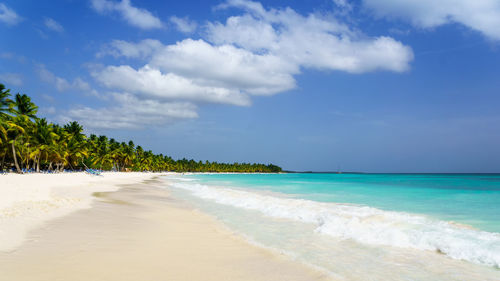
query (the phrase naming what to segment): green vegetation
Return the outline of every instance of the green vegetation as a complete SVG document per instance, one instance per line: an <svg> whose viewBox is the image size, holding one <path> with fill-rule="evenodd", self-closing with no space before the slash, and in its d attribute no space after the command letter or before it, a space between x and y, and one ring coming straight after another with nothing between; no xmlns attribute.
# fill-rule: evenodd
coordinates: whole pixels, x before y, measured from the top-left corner
<svg viewBox="0 0 500 281"><path fill-rule="evenodd" d="M281 172L281 168L274 165L239 163L230 164L213 162L205 162L183 159L177 161L168 156L154 154L150 151L145 151L141 146L137 146L131 141L126 143L102 136L91 135L87 137L83 132L83 127L75 121L62 126L50 123L44 118L39 119L36 115L38 108L27 95L17 93L12 100L10 90L0 83L0 170L13 169L20 173L26 170L33 170L37 172L43 170L56 171L85 169L87 167L95 169L123 171L166 171L189 172Z"/></svg>

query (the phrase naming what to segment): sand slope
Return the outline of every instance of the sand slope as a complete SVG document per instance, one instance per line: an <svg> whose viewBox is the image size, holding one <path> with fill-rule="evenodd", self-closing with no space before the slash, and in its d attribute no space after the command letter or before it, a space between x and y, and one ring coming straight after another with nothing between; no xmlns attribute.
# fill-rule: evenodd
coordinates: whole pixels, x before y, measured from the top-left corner
<svg viewBox="0 0 500 281"><path fill-rule="evenodd" d="M185 203L171 199L165 190L135 185L116 192L97 194L100 199L94 203L93 208L76 212L66 217L51 221L29 235L30 241L13 253L0 253L0 280L35 281L40 280L118 280L122 281L133 280L153 281L168 280L328 280L328 277L301 264L291 261L284 257L250 245L223 228L211 218L187 207Z"/></svg>
<svg viewBox="0 0 500 281"><path fill-rule="evenodd" d="M59 174L30 174L22 175L18 174L0 175L0 252L14 250L22 244L27 232L41 225L48 220L63 216L80 209L90 208L93 199L92 193L102 191L114 191L118 189L120 183L127 183L140 182L156 175L149 173L105 173L101 176L94 176L83 173L63 173Z"/></svg>

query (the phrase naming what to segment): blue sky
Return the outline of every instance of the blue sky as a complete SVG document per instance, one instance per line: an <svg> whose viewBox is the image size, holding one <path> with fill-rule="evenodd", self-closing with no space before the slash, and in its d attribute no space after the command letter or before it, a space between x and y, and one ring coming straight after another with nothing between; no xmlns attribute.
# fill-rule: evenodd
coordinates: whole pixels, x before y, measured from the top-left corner
<svg viewBox="0 0 500 281"><path fill-rule="evenodd" d="M449 0L443 1L419 0L327 0L254 2L245 0L211 1L64 0L42 1L29 0L13 1L0 0L0 81L13 90L29 94L40 107L40 115L60 124L75 119L85 126L87 133L105 134L122 141L133 140L147 149L177 157L225 161L274 163L291 170L338 170L377 172L500 172L500 0Z"/></svg>

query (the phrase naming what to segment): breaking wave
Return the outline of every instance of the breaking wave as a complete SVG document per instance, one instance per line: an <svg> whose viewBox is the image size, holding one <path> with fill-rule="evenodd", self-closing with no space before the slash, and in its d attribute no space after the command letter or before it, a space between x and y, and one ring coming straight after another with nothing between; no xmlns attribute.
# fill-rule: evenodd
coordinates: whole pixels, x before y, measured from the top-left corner
<svg viewBox="0 0 500 281"><path fill-rule="evenodd" d="M185 181L171 183L171 186L189 191L195 196L218 203L235 207L258 211L269 217L288 219L301 222L314 224L316 232L331 236L340 239L350 239L363 244L400 247L439 252L452 258L499 268L500 264L500 234L478 230L452 222L442 221L419 215L401 212L386 211L366 206L336 203L326 203L300 199L278 197L259 193L205 185Z"/></svg>

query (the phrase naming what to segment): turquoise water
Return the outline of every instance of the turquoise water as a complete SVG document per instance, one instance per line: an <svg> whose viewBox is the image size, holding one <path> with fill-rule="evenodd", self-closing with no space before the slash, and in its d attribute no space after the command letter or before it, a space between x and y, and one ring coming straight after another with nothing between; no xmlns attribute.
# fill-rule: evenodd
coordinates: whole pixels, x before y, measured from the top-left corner
<svg viewBox="0 0 500 281"><path fill-rule="evenodd" d="M219 185L240 187L284 193L299 198L323 202L350 203L364 205L390 211L400 211L428 215L444 220L469 225L482 230L494 232L500 232L500 174L309 174L304 174L203 174L189 176L211 185Z"/></svg>
<svg viewBox="0 0 500 281"><path fill-rule="evenodd" d="M241 234L251 242L274 250L329 273L337 280L422 280L500 280L500 175L416 174L189 174L166 176L166 186L172 196L189 202L196 208L215 217L235 232Z"/></svg>

